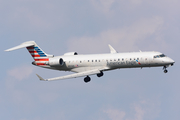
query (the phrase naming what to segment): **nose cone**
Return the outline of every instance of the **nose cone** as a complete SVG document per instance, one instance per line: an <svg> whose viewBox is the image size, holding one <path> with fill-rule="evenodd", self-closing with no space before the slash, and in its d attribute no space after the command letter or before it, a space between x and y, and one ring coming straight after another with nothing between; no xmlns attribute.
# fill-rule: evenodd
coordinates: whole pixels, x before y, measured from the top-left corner
<svg viewBox="0 0 180 120"><path fill-rule="evenodd" d="M171 66L173 66L175 62L175 61L171 59L170 63L171 61Z"/></svg>
<svg viewBox="0 0 180 120"><path fill-rule="evenodd" d="M167 58L165 61L165 63L170 65L173 66L175 62L175 61L168 57Z"/></svg>

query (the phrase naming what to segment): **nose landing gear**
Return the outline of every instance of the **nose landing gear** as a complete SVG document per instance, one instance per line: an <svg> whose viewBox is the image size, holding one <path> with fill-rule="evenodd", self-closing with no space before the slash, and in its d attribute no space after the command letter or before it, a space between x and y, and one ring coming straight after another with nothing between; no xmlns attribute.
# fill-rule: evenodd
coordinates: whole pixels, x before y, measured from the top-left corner
<svg viewBox="0 0 180 120"><path fill-rule="evenodd" d="M169 70L164 70L164 73L167 73L168 71Z"/></svg>
<svg viewBox="0 0 180 120"><path fill-rule="evenodd" d="M169 71L165 68L168 68L165 66L163 67L164 73L167 73Z"/></svg>

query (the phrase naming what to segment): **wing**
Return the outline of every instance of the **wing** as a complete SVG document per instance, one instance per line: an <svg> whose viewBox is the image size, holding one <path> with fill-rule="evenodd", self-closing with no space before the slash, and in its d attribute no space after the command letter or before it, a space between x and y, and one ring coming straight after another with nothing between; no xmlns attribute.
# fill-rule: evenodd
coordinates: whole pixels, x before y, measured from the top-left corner
<svg viewBox="0 0 180 120"><path fill-rule="evenodd" d="M44 79L40 76L37 74L36 74L40 80L47 81L59 80L73 78L79 77L92 75L101 73L100 70L96 69L92 70L91 70L77 73L64 76L53 78L48 79Z"/></svg>

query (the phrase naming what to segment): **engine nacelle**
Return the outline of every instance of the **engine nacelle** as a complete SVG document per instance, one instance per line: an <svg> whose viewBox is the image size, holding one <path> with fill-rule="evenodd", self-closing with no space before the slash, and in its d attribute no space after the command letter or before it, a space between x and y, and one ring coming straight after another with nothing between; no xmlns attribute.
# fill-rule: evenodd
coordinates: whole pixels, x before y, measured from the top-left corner
<svg viewBox="0 0 180 120"><path fill-rule="evenodd" d="M78 53L76 52L69 52L67 53L63 54L65 55L78 55Z"/></svg>
<svg viewBox="0 0 180 120"><path fill-rule="evenodd" d="M51 66L63 66L64 64L64 60L61 58L51 58L53 59L49 59L49 63L47 63Z"/></svg>

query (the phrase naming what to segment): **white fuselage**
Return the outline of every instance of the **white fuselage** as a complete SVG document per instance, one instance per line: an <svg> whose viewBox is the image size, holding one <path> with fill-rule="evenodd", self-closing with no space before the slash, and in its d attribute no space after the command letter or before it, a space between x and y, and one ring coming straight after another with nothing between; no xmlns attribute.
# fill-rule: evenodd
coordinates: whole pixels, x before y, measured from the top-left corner
<svg viewBox="0 0 180 120"><path fill-rule="evenodd" d="M130 53L123 53L105 54L99 54L81 55L67 55L54 57L49 59L49 61L63 59L64 63L62 66L58 65L53 66L47 66L51 69L61 70L66 71L78 72L90 70L97 68L97 69L106 68L104 71L109 70L121 68L124 68L149 67L168 66L174 63L174 62L171 58L164 56L165 57L154 58L154 56L163 54L159 52L132 52Z"/></svg>
<svg viewBox="0 0 180 120"><path fill-rule="evenodd" d="M100 77L104 75L103 71L114 70L112 69L129 68L135 68L140 67L138 68L147 67L154 67L163 66L164 72L165 73L169 72L166 69L166 68L173 65L174 61L170 58L159 52L141 52L121 53L117 53L117 52L110 44L109 46L111 54L97 54L83 55L79 55L75 52L72 52L66 53L62 56L56 56L47 54L34 42L36 41L28 41L9 49L5 50L6 51L11 51L22 48L26 47L29 52L35 61L31 63L37 66L56 70L69 71L76 72L76 73L64 76L56 77L54 78L44 79L40 76L37 74L38 78L41 80L45 81L49 81L56 80L73 78L87 76L83 79L86 83L90 81L91 80L90 75L97 75L97 77Z"/></svg>

